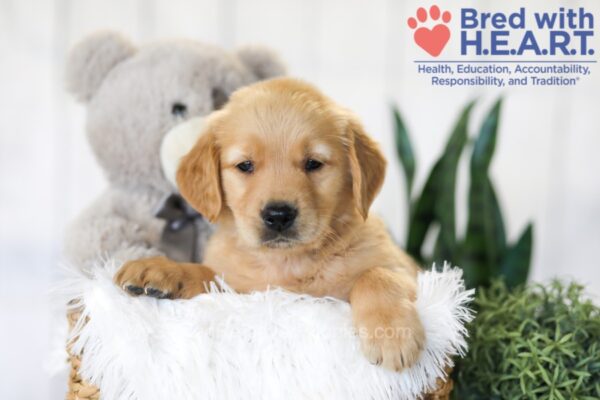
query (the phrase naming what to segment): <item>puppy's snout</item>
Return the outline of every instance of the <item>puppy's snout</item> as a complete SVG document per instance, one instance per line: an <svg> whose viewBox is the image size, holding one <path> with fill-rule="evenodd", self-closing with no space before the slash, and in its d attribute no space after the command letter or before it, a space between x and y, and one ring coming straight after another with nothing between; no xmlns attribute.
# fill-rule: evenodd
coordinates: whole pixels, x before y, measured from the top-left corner
<svg viewBox="0 0 600 400"><path fill-rule="evenodd" d="M269 203L261 212L261 216L266 227L271 230L278 232L282 232L290 228L293 224L299 211L294 207L287 203L279 203Z"/></svg>

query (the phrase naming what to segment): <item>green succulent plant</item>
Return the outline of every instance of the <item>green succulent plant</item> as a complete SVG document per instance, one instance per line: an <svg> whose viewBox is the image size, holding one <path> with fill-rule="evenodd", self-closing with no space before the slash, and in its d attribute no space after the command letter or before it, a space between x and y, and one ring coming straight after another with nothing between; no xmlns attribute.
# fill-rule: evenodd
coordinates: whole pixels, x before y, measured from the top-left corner
<svg viewBox="0 0 600 400"><path fill-rule="evenodd" d="M582 297L582 287L573 283L568 285L556 281L547 287L540 285L523 286L510 290L502 280L494 280L489 288L480 289L474 303L478 318L470 325L470 349L465 359L460 361L456 378L457 385L453 394L455 398L463 400L476 399L575 399L588 400L600 398L600 308Z"/></svg>
<svg viewBox="0 0 600 400"><path fill-rule="evenodd" d="M533 237L533 225L529 223L515 243L507 244L503 215L489 173L489 169L494 153L502 103L501 98L494 105L487 115L476 138L469 142L468 125L474 102L469 103L463 110L451 134L442 154L434 165L420 193L413 196L414 177L417 163L406 126L397 108L393 107L396 149L405 177L409 209L409 218L406 248L409 253L425 265L442 265L445 260L463 268L466 283L468 287L488 286L493 278L501 276L510 288L526 282L530 265ZM459 162L468 147L472 147L470 166L470 184L468 196L468 222L464 237L458 238L456 233L455 204L457 170ZM438 230L432 255L423 253L423 244L431 229Z"/></svg>

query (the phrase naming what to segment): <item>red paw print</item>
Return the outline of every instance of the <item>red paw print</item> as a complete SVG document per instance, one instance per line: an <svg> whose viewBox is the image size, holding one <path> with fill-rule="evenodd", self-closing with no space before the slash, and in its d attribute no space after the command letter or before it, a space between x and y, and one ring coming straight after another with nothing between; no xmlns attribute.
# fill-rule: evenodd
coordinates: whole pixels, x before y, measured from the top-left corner
<svg viewBox="0 0 600 400"><path fill-rule="evenodd" d="M414 33L414 42L432 56L437 57L441 52L447 43L450 37L450 31L446 24L450 22L452 16L448 10L441 13L439 7L434 5L429 8L429 14L425 8L419 7L416 14L416 20L413 16L408 19L408 25L411 29L415 29L420 24L424 23L428 20L428 16L434 21L438 21L441 14L441 22L436 24L432 29L420 26Z"/></svg>

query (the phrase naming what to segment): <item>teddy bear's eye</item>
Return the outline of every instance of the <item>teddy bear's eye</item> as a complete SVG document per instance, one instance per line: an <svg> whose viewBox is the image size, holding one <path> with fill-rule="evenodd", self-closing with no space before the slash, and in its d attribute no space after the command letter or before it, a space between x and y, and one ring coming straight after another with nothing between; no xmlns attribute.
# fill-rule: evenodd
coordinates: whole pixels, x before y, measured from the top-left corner
<svg viewBox="0 0 600 400"><path fill-rule="evenodd" d="M187 113L187 107L186 105L182 103L177 102L172 105L171 111L172 115L179 117L185 117Z"/></svg>

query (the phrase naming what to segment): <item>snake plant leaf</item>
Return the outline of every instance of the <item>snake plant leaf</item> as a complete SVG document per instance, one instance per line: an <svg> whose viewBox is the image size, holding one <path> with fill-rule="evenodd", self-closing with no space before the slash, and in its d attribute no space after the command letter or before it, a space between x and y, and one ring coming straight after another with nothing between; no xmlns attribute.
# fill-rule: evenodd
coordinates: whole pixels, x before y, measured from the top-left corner
<svg viewBox="0 0 600 400"><path fill-rule="evenodd" d="M497 257L501 258L505 255L507 243L506 242L506 235L504 221L502 213L498 199L492 183L489 179L488 181L490 200L490 207L493 211L492 212L493 229L494 233L493 236L495 240L496 253Z"/></svg>
<svg viewBox="0 0 600 400"><path fill-rule="evenodd" d="M506 237L502 213L489 174L489 167L494 153L502 101L498 100L485 118L473 148L470 166L470 183L468 199L469 210L466 235L463 244L461 263L467 280L475 285L489 284L491 277L500 274L499 266L506 250Z"/></svg>
<svg viewBox="0 0 600 400"><path fill-rule="evenodd" d="M495 150L498 126L502 104L502 100L500 97L485 118L474 146L471 161L471 169L481 170L487 172Z"/></svg>
<svg viewBox="0 0 600 400"><path fill-rule="evenodd" d="M441 166L440 159L434 166L421 192L420 196L411 207L411 211L406 248L408 253L422 262L425 262L422 252L422 246L429 228L435 217L434 212L435 201L437 192L436 190L437 186L436 178L441 172Z"/></svg>
<svg viewBox="0 0 600 400"><path fill-rule="evenodd" d="M486 176L481 180L472 180L469 192L469 217L467 225L467 232L462 247L460 265L464 271L465 279L471 286L488 285L492 277L500 274L500 264L506 252L506 236L502 213L491 180Z"/></svg>
<svg viewBox="0 0 600 400"><path fill-rule="evenodd" d="M431 262L437 264L435 265L443 266L446 261L454 263L458 263L462 258L462 251L461 247L455 243L454 247L452 248L447 247L446 244L441 236L443 233L441 227L440 228L437 234L434 246ZM462 275L468 275L467 273Z"/></svg>
<svg viewBox="0 0 600 400"><path fill-rule="evenodd" d="M397 107L393 106L392 108L394 119L395 142L397 155L402 165L406 184L406 193L409 204L410 202L416 166L415 158L411 142L403 120Z"/></svg>
<svg viewBox="0 0 600 400"><path fill-rule="evenodd" d="M533 227L531 223L527 225L527 226L515 244L508 249L505 256L500 269L506 283L509 288L513 288L522 284L526 283L529 274L532 251L533 235Z"/></svg>
<svg viewBox="0 0 600 400"><path fill-rule="evenodd" d="M455 211L456 180L458 163L468 138L468 123L470 115L474 102L470 102L463 111L455 127L443 154L440 160L440 171L434 179L436 183L436 192L434 206L434 214L440 228L436 244L434 248L433 261L437 263L442 263L445 261L452 261L456 262L457 253Z"/></svg>
<svg viewBox="0 0 600 400"><path fill-rule="evenodd" d="M457 164L467 140L467 128L470 115L474 102L470 102L464 109L446 145L444 152L437 161L428 177L420 195L411 208L407 245L407 252L423 262L422 246L428 231L434 220L440 223L440 231L438 237L439 244L436 244L436 258L441 257L437 260L442 262L444 257L449 260L456 241L455 234L455 225L454 202Z"/></svg>

